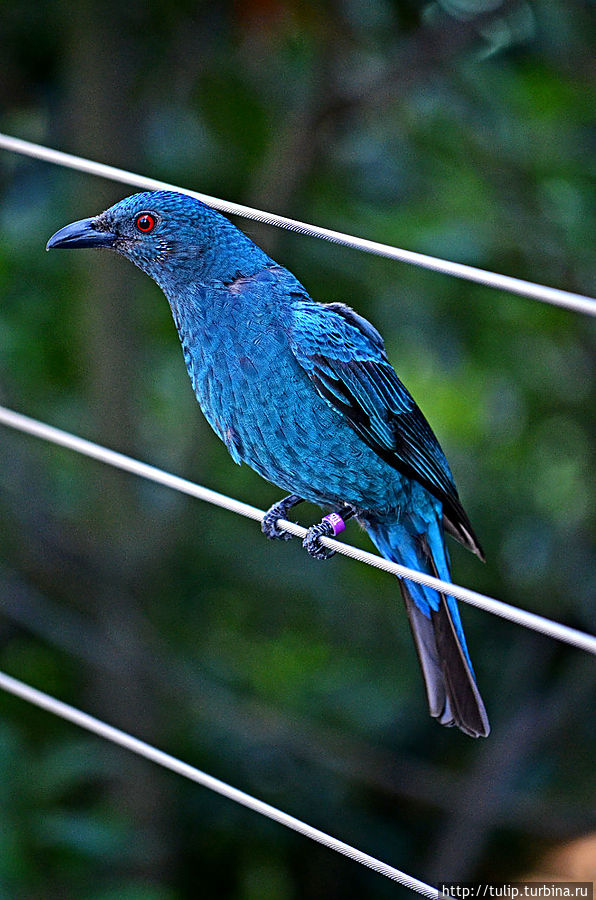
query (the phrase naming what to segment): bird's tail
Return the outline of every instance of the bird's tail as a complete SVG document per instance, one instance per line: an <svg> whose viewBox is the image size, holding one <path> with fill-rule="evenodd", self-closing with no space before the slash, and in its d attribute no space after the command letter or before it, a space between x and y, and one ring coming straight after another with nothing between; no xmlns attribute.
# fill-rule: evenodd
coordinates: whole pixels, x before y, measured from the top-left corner
<svg viewBox="0 0 596 900"><path fill-rule="evenodd" d="M430 713L444 725L457 727L472 737L487 736L490 730L488 719L476 682L465 640L456 602L454 598L412 581L400 580L400 587L424 678ZM418 534L408 521L383 521L365 522L371 538L383 556L402 565L425 572L445 580L450 580L450 569L441 527L438 520L425 533Z"/></svg>

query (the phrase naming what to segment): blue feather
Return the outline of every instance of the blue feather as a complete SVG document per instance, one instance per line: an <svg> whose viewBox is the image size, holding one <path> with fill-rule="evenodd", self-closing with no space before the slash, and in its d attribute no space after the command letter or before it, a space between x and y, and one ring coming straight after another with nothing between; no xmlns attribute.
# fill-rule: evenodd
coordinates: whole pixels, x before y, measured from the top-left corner
<svg viewBox="0 0 596 900"><path fill-rule="evenodd" d="M48 247L111 247L155 279L169 300L191 382L204 414L236 462L244 462L292 495L332 508L351 506L383 556L449 581L451 572L444 540L444 528L480 556L482 552L458 496L451 471L432 429L389 363L381 336L371 324L345 304L316 304L293 275L271 259L223 216L196 200L169 191L131 195L99 216L66 227L51 238ZM475 736L488 734L489 726L474 676L454 598L412 582L399 582L423 671L431 714L444 724L454 725Z"/></svg>

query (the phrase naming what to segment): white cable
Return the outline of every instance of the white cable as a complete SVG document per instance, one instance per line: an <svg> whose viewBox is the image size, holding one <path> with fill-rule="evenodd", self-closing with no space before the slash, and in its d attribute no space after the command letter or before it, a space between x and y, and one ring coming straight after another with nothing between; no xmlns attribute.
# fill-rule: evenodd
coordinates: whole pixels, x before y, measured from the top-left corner
<svg viewBox="0 0 596 900"><path fill-rule="evenodd" d="M30 703L155 763L307 837L428 898L439 898L438 890L423 882L288 814L162 751L131 735L93 717L0 671L0 688Z"/></svg>
<svg viewBox="0 0 596 900"><path fill-rule="evenodd" d="M459 263L449 261L339 232L217 198L154 179L6 135L0 133L0 148L123 183L148 191L163 190L176 191L197 198L210 206L227 214L237 215L368 252L472 281L548 303L596 316L596 300L587 296L549 287Z"/></svg>
<svg viewBox="0 0 596 900"><path fill-rule="evenodd" d="M39 421L0 406L0 423L92 458L257 521L262 521L264 512L250 505L221 494L145 463ZM596 637L510 605L472 590L408 568L348 544L322 536L320 541L326 546L346 556L398 576L421 583L491 613L596 655ZM306 535L307 530L298 524L280 519L278 525L293 535L302 538Z"/></svg>

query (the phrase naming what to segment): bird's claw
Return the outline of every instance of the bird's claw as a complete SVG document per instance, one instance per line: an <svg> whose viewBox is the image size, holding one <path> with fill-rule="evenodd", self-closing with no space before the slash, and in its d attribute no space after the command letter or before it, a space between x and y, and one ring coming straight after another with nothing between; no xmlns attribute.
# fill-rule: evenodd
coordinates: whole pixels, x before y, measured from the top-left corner
<svg viewBox="0 0 596 900"><path fill-rule="evenodd" d="M291 539L292 535L288 532L278 527L277 522L280 519L286 519L289 510L287 505L282 500L271 507L265 514L261 522L261 529L263 533L268 539L275 540L282 540L287 541Z"/></svg>
<svg viewBox="0 0 596 900"><path fill-rule="evenodd" d="M325 516L321 522L309 528L303 542L303 546L312 557L323 561L335 555L335 551L324 546L321 542L321 537L335 537L345 529L345 521L354 515L354 511L351 507L345 506L338 512L332 512ZM277 525L279 519L287 520L289 511L303 501L298 495L292 494L277 502L264 514L261 524L262 532L270 539L289 540L292 535Z"/></svg>
<svg viewBox="0 0 596 900"><path fill-rule="evenodd" d="M311 526L308 530L303 542L304 549L314 558L320 560L326 560L335 555L336 551L326 547L319 541L322 536L333 537L335 532L331 524L327 521L322 521L321 523Z"/></svg>

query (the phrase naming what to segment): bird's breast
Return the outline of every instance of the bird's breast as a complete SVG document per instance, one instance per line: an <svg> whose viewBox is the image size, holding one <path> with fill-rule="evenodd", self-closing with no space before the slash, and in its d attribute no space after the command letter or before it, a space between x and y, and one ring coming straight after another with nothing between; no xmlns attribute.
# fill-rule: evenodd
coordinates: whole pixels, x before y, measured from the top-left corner
<svg viewBox="0 0 596 900"><path fill-rule="evenodd" d="M265 323L259 315L252 313L243 317L229 315L218 321L188 322L179 330L186 364L196 396L207 419L237 462L244 461L261 470L269 466L267 447L282 440L282 413L280 409L280 385L295 380L296 372L291 372L289 345L282 327L269 321Z"/></svg>
<svg viewBox="0 0 596 900"><path fill-rule="evenodd" d="M267 479L287 491L325 505L349 503L363 509L398 504L403 485L401 476L380 459L354 432L344 418L317 393L309 377L294 356L283 320L235 304L226 297L226 304L220 304L216 315L175 316L187 367L196 396L209 423L224 443L236 462L245 462Z"/></svg>

